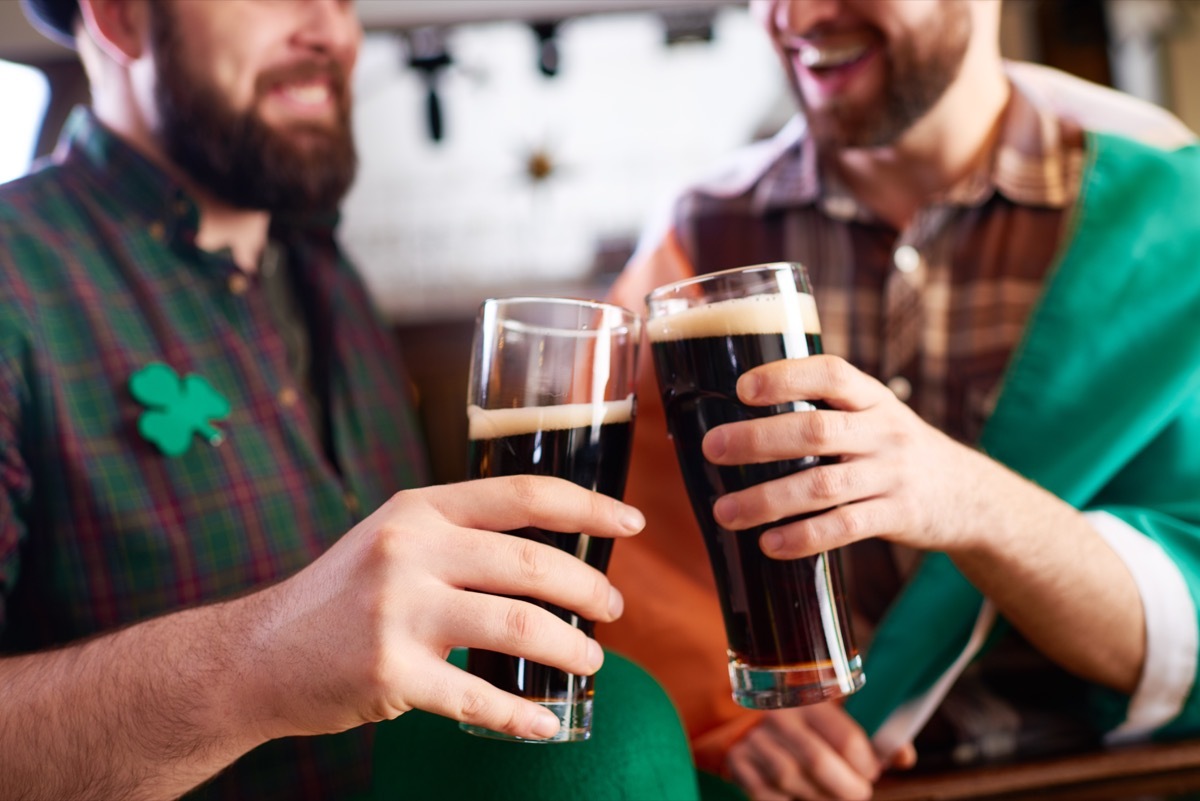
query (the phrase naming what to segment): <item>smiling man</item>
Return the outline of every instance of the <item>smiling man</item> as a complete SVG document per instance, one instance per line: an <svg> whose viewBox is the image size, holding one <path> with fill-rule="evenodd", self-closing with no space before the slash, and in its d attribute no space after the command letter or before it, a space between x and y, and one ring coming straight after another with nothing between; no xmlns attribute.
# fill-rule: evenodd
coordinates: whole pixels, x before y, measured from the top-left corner
<svg viewBox="0 0 1200 801"><path fill-rule="evenodd" d="M614 537L635 534L643 522L637 510L560 480L519 477L426 488L425 454L395 343L334 240L335 210L354 173L349 86L362 35L351 0L26 0L33 19L79 50L91 84L92 106L75 112L53 157L0 193L0 799L173 798L338 799L356 797L371 785L373 724L417 709L530 739L550 738L559 726L550 710L503 692L447 662L450 648L464 645L515 654L581 674L593 674L605 658L597 643L525 597L545 600L601 622L620 616L623 599L603 575L563 552L501 533L528 526ZM438 753L427 739L408 742L380 795L395 797L407 778L425 770L447 794L488 781L559 799L555 755L572 758L614 794L695 795L695 777L683 743L655 765L617 724L586 745L518 760L448 726L461 738ZM631 726L668 735L679 726L660 692L659 726L638 715ZM628 680L601 694L612 704L644 709L625 697ZM469 772L446 767L456 747L474 754Z"/></svg>
<svg viewBox="0 0 1200 801"><path fill-rule="evenodd" d="M734 531L803 516L766 534L760 544L774 558L790 558L847 545L858 641L866 646L866 687L846 702L765 713L739 709L728 699L724 635L712 581L667 438L652 376L643 384L629 498L648 514L647 532L615 558L610 574L627 589L628 616L601 631L602 640L637 657L665 682L683 713L700 764L733 777L754 799L868 798L882 770L921 758L943 765L1094 747L1100 743L1200 731L1200 693L1196 688L1200 510L1196 488L1200 342L1193 333L1200 283L1195 264L1200 157L1192 134L1162 110L1045 68L1004 62L999 53L999 0L753 0L752 11L772 40L801 113L773 139L753 145L679 197L663 224L651 228L612 296L633 307L655 286L697 274L773 261L801 261L812 278L827 355L768 365L738 384L744 402L761 405L821 399L829 408L716 428L704 440L704 456L718 465L736 465L827 455L831 463L716 500L717 522Z"/></svg>

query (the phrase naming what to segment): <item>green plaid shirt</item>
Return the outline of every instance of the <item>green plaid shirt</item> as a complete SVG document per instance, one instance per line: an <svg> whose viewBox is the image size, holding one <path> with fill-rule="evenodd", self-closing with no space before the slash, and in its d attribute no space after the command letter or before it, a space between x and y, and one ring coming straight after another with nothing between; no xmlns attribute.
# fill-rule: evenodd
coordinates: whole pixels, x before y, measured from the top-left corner
<svg viewBox="0 0 1200 801"><path fill-rule="evenodd" d="M394 342L334 241L332 225L275 222L270 236L282 246L312 333L312 368L326 418L320 426L287 364L287 351L258 278L239 271L228 253L197 249L198 208L176 183L80 110L75 113L51 162L0 191L0 654L43 649L165 612L225 597L287 577L325 551L337 538L396 491L426 481L425 456ZM369 730L344 735L279 741L254 751L201 792L214 797L333 798L344 796L369 770ZM204 378L230 402L231 413L215 424L225 438L218 446L196 435L182 456L168 456L138 430L145 408L130 391L130 376L155 361Z"/></svg>

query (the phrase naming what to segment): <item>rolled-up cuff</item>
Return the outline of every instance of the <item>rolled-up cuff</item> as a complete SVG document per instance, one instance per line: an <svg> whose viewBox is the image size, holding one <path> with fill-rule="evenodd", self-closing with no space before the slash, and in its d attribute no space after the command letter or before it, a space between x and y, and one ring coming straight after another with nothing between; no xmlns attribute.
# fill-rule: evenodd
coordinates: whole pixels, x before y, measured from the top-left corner
<svg viewBox="0 0 1200 801"><path fill-rule="evenodd" d="M1129 703L1126 720L1106 735L1106 742L1117 743L1143 739L1179 715L1195 679L1200 640L1194 604L1181 571L1157 543L1124 521L1106 512L1097 511L1085 513L1087 520L1125 564L1137 586L1144 610L1146 634L1146 657L1141 677Z"/></svg>

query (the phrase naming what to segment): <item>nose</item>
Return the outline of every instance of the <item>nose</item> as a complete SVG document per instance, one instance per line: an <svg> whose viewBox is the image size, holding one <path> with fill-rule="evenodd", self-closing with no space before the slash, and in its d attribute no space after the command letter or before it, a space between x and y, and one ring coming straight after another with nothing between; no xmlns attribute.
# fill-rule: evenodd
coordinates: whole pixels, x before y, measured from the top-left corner
<svg viewBox="0 0 1200 801"><path fill-rule="evenodd" d="M355 10L353 0L288 0L304 5L302 23L297 27L294 39L296 44L307 49L323 53L342 62L348 66L354 64L363 35L362 27Z"/></svg>

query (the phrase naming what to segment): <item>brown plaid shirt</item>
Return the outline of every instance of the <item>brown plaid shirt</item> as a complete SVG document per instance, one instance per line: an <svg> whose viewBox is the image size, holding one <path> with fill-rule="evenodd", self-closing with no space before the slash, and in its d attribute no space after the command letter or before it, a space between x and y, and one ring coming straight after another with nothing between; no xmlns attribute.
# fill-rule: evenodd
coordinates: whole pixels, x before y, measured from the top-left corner
<svg viewBox="0 0 1200 801"><path fill-rule="evenodd" d="M990 160L922 209L902 231L879 219L825 169L799 117L772 139L756 144L679 199L667 224L652 232L613 292L614 299L636 307L649 287L689 275L773 261L797 261L807 265L820 313L824 347L884 382L928 422L964 443L975 443L993 407L1007 365L1063 241L1084 165L1084 129L1015 83ZM938 761L934 754L956 761L1077 747L1095 739L1060 711L1043 714L1047 700L1074 703L1070 678L1015 638L962 677L918 743L925 765ZM857 639L862 646L918 557L914 550L869 540L848 549ZM651 526L635 547L654 551L700 585L709 582L696 555L681 547L678 521L681 509L668 510L666 500L638 497L639 472L660 477L669 469L639 444L627 499L647 510ZM725 747L738 715L722 708L713 738L713 748ZM1036 688L1052 688L1031 698L1014 697L1033 672ZM648 437L657 409L645 402L638 423ZM632 632L628 641L612 636L613 647L635 648ZM696 741L697 756L707 760L707 741ZM691 702L680 703L687 721ZM701 632L702 622L683 623Z"/></svg>
<svg viewBox="0 0 1200 801"><path fill-rule="evenodd" d="M815 146L796 121L780 138L796 137L751 191L737 198L694 192L680 206L676 229L683 249L697 273L778 260L800 261L808 267L821 317L824 348L885 382L927 421L966 443L977 439L1010 354L1017 343L1057 249L1068 208L1077 191L1083 157L1082 130L1038 109L1022 95L1014 92L1004 118L995 157L918 213L907 228L899 231L874 217L818 161Z"/></svg>

